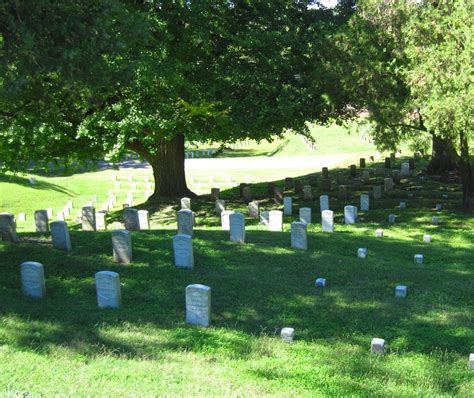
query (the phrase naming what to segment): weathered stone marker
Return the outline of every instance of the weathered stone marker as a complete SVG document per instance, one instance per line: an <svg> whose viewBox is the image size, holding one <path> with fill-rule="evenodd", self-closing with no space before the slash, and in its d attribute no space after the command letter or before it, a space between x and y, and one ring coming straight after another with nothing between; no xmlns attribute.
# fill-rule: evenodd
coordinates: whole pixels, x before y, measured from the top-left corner
<svg viewBox="0 0 474 398"><path fill-rule="evenodd" d="M367 183L370 179L370 175L369 171L366 170L362 172L362 174L361 179L363 183Z"/></svg>
<svg viewBox="0 0 474 398"><path fill-rule="evenodd" d="M292 177L287 177L286 179L285 177L284 184L285 190L289 190L293 189L294 185L294 182Z"/></svg>
<svg viewBox="0 0 474 398"><path fill-rule="evenodd" d="M218 188L211 188L211 199L214 200L218 200L219 198L220 193L220 189Z"/></svg>
<svg viewBox="0 0 474 398"><path fill-rule="evenodd" d="M47 210L36 210L34 213L35 222L36 232L49 232L49 219L48 215Z"/></svg>
<svg viewBox="0 0 474 398"><path fill-rule="evenodd" d="M289 216L293 215L292 214L292 197L285 196L283 199L284 205L284 215Z"/></svg>
<svg viewBox="0 0 474 398"><path fill-rule="evenodd" d="M0 233L2 240L12 242L17 242L18 238L16 230L16 224L14 215L10 213L0 213Z"/></svg>
<svg viewBox="0 0 474 398"><path fill-rule="evenodd" d="M374 199L381 199L382 197L382 187L380 186L374 186L373 189L373 195Z"/></svg>
<svg viewBox="0 0 474 398"><path fill-rule="evenodd" d="M215 202L215 206L216 214L219 216L225 209L225 200L223 200L217 199Z"/></svg>
<svg viewBox="0 0 474 398"><path fill-rule="evenodd" d="M182 234L178 234L173 237L173 246L175 266L182 268L193 268L194 264L194 259L193 250L192 239L190 235Z"/></svg>
<svg viewBox="0 0 474 398"><path fill-rule="evenodd" d="M363 195L360 195L360 205L361 211L367 212L368 211L369 211L370 198L369 195L365 194L361 194Z"/></svg>
<svg viewBox="0 0 474 398"><path fill-rule="evenodd" d="M365 158L360 158L359 164L361 169L365 168L366 166L366 162Z"/></svg>
<svg viewBox="0 0 474 398"><path fill-rule="evenodd" d="M211 287L200 284L191 284L186 287L186 322L190 324L206 327L210 327L211 315Z"/></svg>
<svg viewBox="0 0 474 398"><path fill-rule="evenodd" d="M384 230L382 229L376 229L375 234L376 237L383 237L384 235Z"/></svg>
<svg viewBox="0 0 474 398"><path fill-rule="evenodd" d="M330 209L329 206L329 199L328 195L321 195L320 198L320 211L322 212Z"/></svg>
<svg viewBox="0 0 474 398"><path fill-rule="evenodd" d="M437 216L432 216L432 224L437 225L439 225L439 217Z"/></svg>
<svg viewBox="0 0 474 398"><path fill-rule="evenodd" d="M132 246L131 235L130 231L126 230L113 230L112 233L112 237L113 257L115 262L127 264L132 261Z"/></svg>
<svg viewBox="0 0 474 398"><path fill-rule="evenodd" d="M321 212L322 218L322 231L325 232L333 233L334 229L334 215L333 211L329 210L325 210Z"/></svg>
<svg viewBox="0 0 474 398"><path fill-rule="evenodd" d="M317 278L315 282L315 286L320 287L325 287L326 285L326 279L324 278Z"/></svg>
<svg viewBox="0 0 474 398"><path fill-rule="evenodd" d="M178 234L185 234L191 236L193 236L194 217L192 210L182 209L177 212L177 214Z"/></svg>
<svg viewBox="0 0 474 398"><path fill-rule="evenodd" d="M357 220L357 208L356 206L348 205L344 207L344 221L346 225L355 224Z"/></svg>
<svg viewBox="0 0 474 398"><path fill-rule="evenodd" d="M375 175L379 176L383 176L385 173L385 169L384 165L379 165L381 164L377 165L375 171Z"/></svg>
<svg viewBox="0 0 474 398"><path fill-rule="evenodd" d="M474 353L471 353L469 357L469 362L468 366L469 370L474 370Z"/></svg>
<svg viewBox="0 0 474 398"><path fill-rule="evenodd" d="M182 197L184 198L181 198L180 203L181 209L184 209L191 210L191 199L186 197Z"/></svg>
<svg viewBox="0 0 474 398"><path fill-rule="evenodd" d="M302 181L298 180L295 180L294 187L294 191L296 195L303 193L303 185Z"/></svg>
<svg viewBox="0 0 474 398"><path fill-rule="evenodd" d="M230 231L230 218L229 220L230 215L234 213L235 212L228 210L226 210L221 212L221 226L223 231Z"/></svg>
<svg viewBox="0 0 474 398"><path fill-rule="evenodd" d="M367 248L359 248L358 251L358 258L365 259L367 256L368 251Z"/></svg>
<svg viewBox="0 0 474 398"><path fill-rule="evenodd" d="M397 216L393 214L389 214L388 218L388 222L391 224L394 224L396 221Z"/></svg>
<svg viewBox="0 0 474 398"><path fill-rule="evenodd" d="M307 250L307 224L303 222L291 222L291 247L298 249Z"/></svg>
<svg viewBox="0 0 474 398"><path fill-rule="evenodd" d="M407 286L403 285L397 285L395 288L395 297L405 298L407 295Z"/></svg>
<svg viewBox="0 0 474 398"><path fill-rule="evenodd" d="M384 179L384 191L386 192L390 191L393 187L394 183L393 184L393 179L389 177L385 178Z"/></svg>
<svg viewBox="0 0 474 398"><path fill-rule="evenodd" d="M338 197L340 200L344 200L347 199L348 196L347 191L347 186L345 185L340 185L338 188Z"/></svg>
<svg viewBox="0 0 474 398"><path fill-rule="evenodd" d="M121 304L121 294L120 281L119 274L115 272L111 271L100 271L95 274L95 279L98 308L120 308Z"/></svg>
<svg viewBox="0 0 474 398"><path fill-rule="evenodd" d="M21 264L21 279L22 291L24 295L34 298L40 298L44 297L46 290L45 286L44 269L43 265L41 263L28 261Z"/></svg>
<svg viewBox="0 0 474 398"><path fill-rule="evenodd" d="M306 223L306 224L310 224L312 223L312 219L311 208L307 207L304 207L299 209L299 217L300 221Z"/></svg>
<svg viewBox="0 0 474 398"><path fill-rule="evenodd" d="M402 201L401 203L400 201L399 208L402 209L406 209L406 202Z"/></svg>
<svg viewBox="0 0 474 398"><path fill-rule="evenodd" d="M405 162L401 164L401 172L402 176L409 176L410 174L410 166L408 162Z"/></svg>
<svg viewBox="0 0 474 398"><path fill-rule="evenodd" d="M327 167L323 167L322 169L322 173L323 179L329 179L329 172Z"/></svg>
<svg viewBox="0 0 474 398"><path fill-rule="evenodd" d="M149 216L149 212L146 210L140 210L139 209L138 214L139 230L148 230L150 229Z"/></svg>
<svg viewBox="0 0 474 398"><path fill-rule="evenodd" d="M248 203L252 201L252 195L250 186L244 186L242 190L242 194L244 203L248 204Z"/></svg>
<svg viewBox="0 0 474 398"><path fill-rule="evenodd" d="M312 187L309 185L305 185L303 188L303 198L305 201L309 201L313 199L312 191Z"/></svg>
<svg viewBox="0 0 474 398"><path fill-rule="evenodd" d="M252 218L258 218L259 216L259 206L257 202L250 202L248 205L248 209L249 217Z"/></svg>
<svg viewBox="0 0 474 398"><path fill-rule="evenodd" d="M230 231L230 240L236 242L241 243L245 243L245 217L243 213L235 212L229 215Z"/></svg>
<svg viewBox="0 0 474 398"><path fill-rule="evenodd" d="M51 234L53 247L57 249L67 251L71 251L72 249L68 228L67 223L63 221L53 221L50 225Z"/></svg>
<svg viewBox="0 0 474 398"><path fill-rule="evenodd" d="M131 231L137 231L140 229L139 222L138 214L138 210L134 208L129 207L124 209L123 213L123 217L125 228L126 230Z"/></svg>
<svg viewBox="0 0 474 398"><path fill-rule="evenodd" d="M269 212L269 230L272 231L282 231L283 223L283 215L282 211L277 210L273 210Z"/></svg>
<svg viewBox="0 0 474 398"><path fill-rule="evenodd" d="M418 264L422 264L423 262L423 255L421 254L415 254L414 257L414 262Z"/></svg>
<svg viewBox="0 0 474 398"><path fill-rule="evenodd" d="M384 355L385 351L385 340L380 338L373 338L371 342L371 352L374 354L380 355Z"/></svg>
<svg viewBox="0 0 474 398"><path fill-rule="evenodd" d="M287 327L283 327L281 331L281 337L284 342L291 343L293 342L295 336L295 332L294 328Z"/></svg>
<svg viewBox="0 0 474 398"><path fill-rule="evenodd" d="M350 176L351 178L355 178L357 174L357 170L356 165L350 165Z"/></svg>
<svg viewBox="0 0 474 398"><path fill-rule="evenodd" d="M96 230L105 230L107 229L106 216L106 212L102 211L96 213Z"/></svg>
<svg viewBox="0 0 474 398"><path fill-rule="evenodd" d="M427 234L424 234L423 237L423 242L428 243L432 242L431 241L431 235Z"/></svg>
<svg viewBox="0 0 474 398"><path fill-rule="evenodd" d="M283 191L281 187L274 186L274 199L279 203L281 203L283 200Z"/></svg>
<svg viewBox="0 0 474 398"><path fill-rule="evenodd" d="M260 212L260 224L265 225L269 225L269 211L264 211Z"/></svg>
<svg viewBox="0 0 474 398"><path fill-rule="evenodd" d="M85 206L83 207L82 208L82 230L85 231L95 231L96 229L96 215L95 208L92 206Z"/></svg>

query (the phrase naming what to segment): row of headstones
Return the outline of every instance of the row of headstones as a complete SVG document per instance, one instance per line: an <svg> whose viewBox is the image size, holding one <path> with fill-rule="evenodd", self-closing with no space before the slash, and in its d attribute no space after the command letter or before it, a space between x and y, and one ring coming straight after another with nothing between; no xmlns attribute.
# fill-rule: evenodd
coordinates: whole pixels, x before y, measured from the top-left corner
<svg viewBox="0 0 474 398"><path fill-rule="evenodd" d="M217 152L217 150L215 149L208 149L206 150L199 150L187 152L185 152L185 158L198 158L202 157L211 156Z"/></svg>
<svg viewBox="0 0 474 398"><path fill-rule="evenodd" d="M129 188L132 190L136 190L143 189L140 187L139 189L139 184L135 182L130 182L129 184ZM149 182L145 182L147 183L144 183L144 190L152 190L153 188L153 183ZM122 189L122 183L117 181L115 182L114 183L114 188L119 190Z"/></svg>
<svg viewBox="0 0 474 398"><path fill-rule="evenodd" d="M129 183L136 181L135 178L136 176L129 174L128 176L127 174L127 179ZM148 183L152 182L150 176L144 176L143 178L143 182ZM112 174L111 177L112 181L117 182L115 181L119 181L119 178L117 174Z"/></svg>
<svg viewBox="0 0 474 398"><path fill-rule="evenodd" d="M211 287L200 284L190 284L185 289L185 318L187 323L194 325L205 327L209 327L211 323ZM117 309L121 307L122 301L120 278L118 273L111 271L100 271L95 274L95 281L97 302L99 308L104 308ZM37 262L25 262L21 264L21 284L23 294L29 297L40 299L44 297L46 293L46 286L44 274L44 268L42 264ZM385 355L386 345L386 341L381 338L373 338L371 342L371 353L381 355ZM280 334L283 341L288 342L293 342L295 337L295 329L290 327L283 327ZM407 297L407 287L403 285L399 285L395 287L395 297ZM474 352L469 355L468 369L474 370ZM325 280L319 277L316 281L316 286L325 286Z"/></svg>

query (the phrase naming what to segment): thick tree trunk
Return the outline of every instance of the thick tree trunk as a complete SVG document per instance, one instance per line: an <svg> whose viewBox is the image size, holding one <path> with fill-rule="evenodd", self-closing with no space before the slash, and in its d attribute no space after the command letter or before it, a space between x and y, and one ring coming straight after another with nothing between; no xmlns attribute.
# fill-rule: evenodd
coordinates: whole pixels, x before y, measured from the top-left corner
<svg viewBox="0 0 474 398"><path fill-rule="evenodd" d="M429 173L437 174L441 174L448 171L457 170L457 164L458 156L455 149L453 144L450 140L441 138L433 133L432 138L432 157L427 169Z"/></svg>
<svg viewBox="0 0 474 398"><path fill-rule="evenodd" d="M463 203L462 203L464 211L474 211L474 174L473 167L471 163L469 152L469 145L468 140L466 134L462 133L460 136L460 143L461 155L459 161L459 166L462 178L463 190Z"/></svg>

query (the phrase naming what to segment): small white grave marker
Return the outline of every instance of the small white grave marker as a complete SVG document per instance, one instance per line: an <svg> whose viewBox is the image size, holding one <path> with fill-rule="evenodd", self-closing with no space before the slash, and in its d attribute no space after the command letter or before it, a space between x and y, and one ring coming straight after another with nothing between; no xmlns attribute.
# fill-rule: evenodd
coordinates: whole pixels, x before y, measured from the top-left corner
<svg viewBox="0 0 474 398"><path fill-rule="evenodd" d="M365 212L369 211L369 207L370 201L369 195L365 194L361 194L363 195L360 195L360 205L361 211Z"/></svg>
<svg viewBox="0 0 474 398"><path fill-rule="evenodd" d="M234 212L229 210L225 210L221 212L221 226L223 231L230 231L230 223L229 216L232 214L234 214Z"/></svg>
<svg viewBox="0 0 474 398"><path fill-rule="evenodd" d="M83 207L82 208L82 230L85 231L95 231L96 229L96 217L95 208L92 206L85 206Z"/></svg>
<svg viewBox="0 0 474 398"><path fill-rule="evenodd" d="M355 224L357 220L357 208L358 207L349 205L344 207L344 218L345 224L349 225L351 224Z"/></svg>
<svg viewBox="0 0 474 398"><path fill-rule="evenodd" d="M311 208L307 207L304 207L299 209L299 217L300 221L305 223L307 224L311 224L312 220Z"/></svg>
<svg viewBox="0 0 474 398"><path fill-rule="evenodd" d="M384 355L385 351L385 340L380 338L373 338L371 342L371 351L373 354Z"/></svg>
<svg viewBox="0 0 474 398"><path fill-rule="evenodd" d="M303 222L291 222L291 247L298 249L307 250L307 224Z"/></svg>
<svg viewBox="0 0 474 398"><path fill-rule="evenodd" d="M244 214L236 212L229 215L230 233L230 240L236 242L241 243L245 243L245 218Z"/></svg>
<svg viewBox="0 0 474 398"><path fill-rule="evenodd" d="M367 248L359 248L358 251L358 258L365 259L367 256L368 251Z"/></svg>
<svg viewBox="0 0 474 398"><path fill-rule="evenodd" d="M395 288L395 297L405 298L407 295L407 286L403 285L397 285Z"/></svg>
<svg viewBox="0 0 474 398"><path fill-rule="evenodd" d="M199 284L191 284L186 287L186 322L190 324L206 327L210 327L211 303L211 287Z"/></svg>
<svg viewBox="0 0 474 398"><path fill-rule="evenodd" d="M439 224L439 217L437 216L432 216L432 224L437 225Z"/></svg>
<svg viewBox="0 0 474 398"><path fill-rule="evenodd" d="M113 257L115 262L127 264L132 261L132 250L131 233L126 230L113 230L112 235Z"/></svg>
<svg viewBox="0 0 474 398"><path fill-rule="evenodd" d="M415 254L414 257L414 262L418 264L422 264L423 262L423 255L421 254Z"/></svg>
<svg viewBox="0 0 474 398"><path fill-rule="evenodd" d="M469 357L469 362L468 366L469 370L474 370L474 353L471 353Z"/></svg>
<svg viewBox="0 0 474 398"><path fill-rule="evenodd" d="M384 235L384 230L379 228L380 229L376 229L375 234L376 237L383 237Z"/></svg>
<svg viewBox="0 0 474 398"><path fill-rule="evenodd" d="M284 209L284 215L289 216L293 215L292 214L292 197L288 197L286 195L283 199Z"/></svg>
<svg viewBox="0 0 474 398"><path fill-rule="evenodd" d="M45 288L44 269L42 264L37 262L32 262L28 261L21 264L21 275L22 291L24 295L35 298L42 298L45 294L46 289Z"/></svg>
<svg viewBox="0 0 474 398"><path fill-rule="evenodd" d="M34 213L36 232L49 232L49 218L47 210L36 210Z"/></svg>
<svg viewBox="0 0 474 398"><path fill-rule="evenodd" d="M424 234L423 237L423 242L428 243L432 242L431 241L431 235L427 234Z"/></svg>
<svg viewBox="0 0 474 398"><path fill-rule="evenodd" d="M315 286L320 287L325 287L326 285L326 279L324 278L317 278L315 282Z"/></svg>
<svg viewBox="0 0 474 398"><path fill-rule="evenodd" d="M71 251L72 249L67 223L63 221L53 221L50 225L51 234L53 247L57 249L67 251Z"/></svg>
<svg viewBox="0 0 474 398"><path fill-rule="evenodd" d="M320 211L322 212L326 210L329 210L329 199L328 195L321 195L320 198Z"/></svg>
<svg viewBox="0 0 474 398"><path fill-rule="evenodd" d="M325 210L323 211L322 212L322 231L325 232L333 233L334 229L334 215L333 211L329 210Z"/></svg>
<svg viewBox="0 0 474 398"><path fill-rule="evenodd" d="M150 229L149 216L149 212L146 210L139 210L138 213L139 229L142 230L148 230Z"/></svg>
<svg viewBox="0 0 474 398"><path fill-rule="evenodd" d="M119 274L115 272L109 271L100 271L95 274L95 279L97 299L99 308L120 308L121 304L121 296L120 281Z"/></svg>
<svg viewBox="0 0 474 398"><path fill-rule="evenodd" d="M295 334L295 332L294 328L287 327L283 327L281 331L281 337L283 341L289 343L293 342Z"/></svg>
<svg viewBox="0 0 474 398"><path fill-rule="evenodd" d="M193 268L194 264L194 259L193 250L192 239L190 235L182 234L178 234L173 237L173 246L175 265L176 267L185 268Z"/></svg>
<svg viewBox="0 0 474 398"><path fill-rule="evenodd" d="M283 214L281 211L277 210L273 210L269 212L269 230L272 231L282 231L283 227Z"/></svg>
<svg viewBox="0 0 474 398"><path fill-rule="evenodd" d="M181 199L180 203L181 205L181 209L191 210L191 199L186 197L182 198Z"/></svg>

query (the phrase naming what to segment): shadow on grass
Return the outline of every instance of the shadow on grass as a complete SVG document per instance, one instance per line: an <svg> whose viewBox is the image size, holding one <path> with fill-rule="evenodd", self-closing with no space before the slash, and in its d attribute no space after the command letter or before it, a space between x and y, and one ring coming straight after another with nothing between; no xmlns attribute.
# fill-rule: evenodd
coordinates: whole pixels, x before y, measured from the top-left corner
<svg viewBox="0 0 474 398"><path fill-rule="evenodd" d="M44 181L38 181L34 184L30 184L28 177L23 177L16 175L0 175L0 182L9 183L28 187L33 189L44 190L50 190L61 193L69 195L74 194L69 190L64 188L58 185L54 184Z"/></svg>

